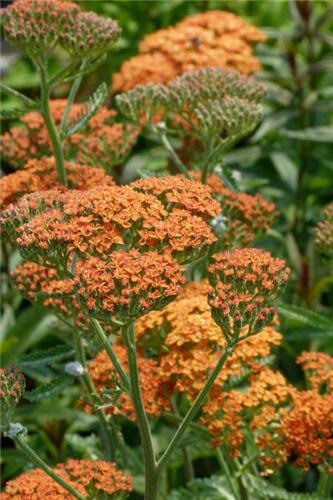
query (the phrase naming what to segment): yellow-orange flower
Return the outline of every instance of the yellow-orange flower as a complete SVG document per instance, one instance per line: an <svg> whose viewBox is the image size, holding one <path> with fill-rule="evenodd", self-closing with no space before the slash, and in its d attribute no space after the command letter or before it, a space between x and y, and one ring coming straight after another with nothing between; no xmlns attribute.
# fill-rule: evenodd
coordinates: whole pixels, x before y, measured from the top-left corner
<svg viewBox="0 0 333 500"><path fill-rule="evenodd" d="M203 67L214 66L225 68L231 68L246 74L260 70L260 64L258 60L253 54L252 44L265 40L266 36L255 27L247 23L235 14L219 10L201 13L185 18L174 26L146 35L139 47L139 54L124 62L120 70L113 78L113 92L127 91L139 84L156 83L167 83L186 71L193 70Z"/></svg>
<svg viewBox="0 0 333 500"><path fill-rule="evenodd" d="M130 477L119 471L114 463L98 460L94 461L90 460L79 460L71 459L65 464L59 464L52 469L71 486L75 488L82 496L92 498L97 498L101 495L113 495L126 492L130 492L132 489ZM4 491L0 496L4 500L10 499L15 500L44 500L47 498L54 500L73 499L75 498L41 469L33 469L7 482Z"/></svg>

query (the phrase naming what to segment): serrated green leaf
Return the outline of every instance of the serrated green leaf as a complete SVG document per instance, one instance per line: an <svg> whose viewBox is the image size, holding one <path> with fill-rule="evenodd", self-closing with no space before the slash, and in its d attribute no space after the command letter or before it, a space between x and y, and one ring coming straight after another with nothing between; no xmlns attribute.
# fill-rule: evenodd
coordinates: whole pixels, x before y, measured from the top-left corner
<svg viewBox="0 0 333 500"><path fill-rule="evenodd" d="M24 398L31 402L36 402L44 400L49 398L63 391L63 390L74 382L74 378L65 375L61 375L53 379L52 381L33 390L25 393Z"/></svg>
<svg viewBox="0 0 333 500"><path fill-rule="evenodd" d="M28 368L34 368L51 364L58 361L69 358L72 356L74 352L72 346L63 345L59 345L59 346L29 354L17 362L17 366L21 369Z"/></svg>
<svg viewBox="0 0 333 500"><path fill-rule="evenodd" d="M65 138L77 132L82 128L87 125L89 121L96 113L106 98L107 94L107 86L104 81L97 89L94 94L90 97L89 101L84 105L80 111L69 123L64 125L62 132L62 137Z"/></svg>
<svg viewBox="0 0 333 500"><path fill-rule="evenodd" d="M295 321L311 327L323 330L333 331L333 324L332 320L313 311L306 309L302 307L293 305L281 304L277 305L278 313L282 316L289 320Z"/></svg>

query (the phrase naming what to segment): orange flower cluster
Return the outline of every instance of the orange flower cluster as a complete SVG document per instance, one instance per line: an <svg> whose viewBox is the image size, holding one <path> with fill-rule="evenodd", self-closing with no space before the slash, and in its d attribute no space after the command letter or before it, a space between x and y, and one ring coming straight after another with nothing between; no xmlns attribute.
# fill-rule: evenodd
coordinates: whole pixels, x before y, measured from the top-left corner
<svg viewBox="0 0 333 500"><path fill-rule="evenodd" d="M209 280L211 287L209 293L209 303L212 309L212 315L217 324L219 324L228 342L233 342L238 339L242 328L248 327L247 335L257 334L264 326L272 321L275 309L269 306L270 302L279 295L287 281L290 270L285 267L285 260L273 258L269 252L254 248L245 249L237 248L232 251L227 251L213 256L214 262L209 269Z"/></svg>
<svg viewBox="0 0 333 500"><path fill-rule="evenodd" d="M260 64L257 58L253 56L252 44L266 40L266 36L255 27L247 23L235 14L219 10L196 14L186 18L174 26L146 35L139 47L139 54L128 61L124 62L119 72L113 76L113 92L128 91L138 84L157 83L167 83L179 75L187 71L209 66L235 69L242 73L248 74L260 70Z"/></svg>
<svg viewBox="0 0 333 500"><path fill-rule="evenodd" d="M153 416L159 416L162 409L166 407L166 403L159 392L160 388L157 362L146 357L139 350L138 357L139 378L142 396L146 412ZM89 365L89 373L93 381L98 395L103 399L105 392L116 393L118 387L121 387L121 383L109 358L105 351L101 351L92 361ZM124 391L108 403L108 399L105 400L106 405L105 409L107 413L126 416L132 420L135 420L135 412L129 396ZM117 343L114 347L114 351L119 361L125 370L129 369L125 347ZM86 411L91 411L91 407L87 404L82 403Z"/></svg>
<svg viewBox="0 0 333 500"><path fill-rule="evenodd" d="M114 166L120 164L134 145L138 134L138 129L130 125L117 122L116 111L101 107L84 128L68 137L65 142L65 157L69 159L75 158L78 163L95 166L99 165L104 167L107 171L111 171ZM2 156L12 167L17 168L23 167L29 158L40 158L53 155L51 143L42 116L37 111L31 111L20 118L21 124L0 136L0 149ZM50 101L50 110L56 125L60 125L67 101L60 99ZM84 104L73 104L70 110L68 118L69 124L84 112Z"/></svg>
<svg viewBox="0 0 333 500"><path fill-rule="evenodd" d="M152 248L162 253L166 247L183 261L199 256L216 238L206 220L210 214L215 214L219 206L210 196L209 189L197 183L178 178L173 180L169 190L165 185L166 198L162 192L149 194L149 186L158 186L159 180L151 178L144 190L144 184L134 183L124 187L114 186L92 189L82 192L73 190L66 192L53 190L23 196L16 205L11 205L2 214L2 221L9 235L16 238L16 242L30 260L35 260L42 265L46 263L67 269L70 256L73 251L82 256L87 254L99 256L105 260L116 248L123 246L140 248L144 251ZM162 186L167 183L161 181Z"/></svg>
<svg viewBox="0 0 333 500"><path fill-rule="evenodd" d="M11 174L6 175L0 179L0 208L4 208L10 204L15 202L22 196L27 193L49 190L50 189L62 189L63 187L58 181L54 158L52 157L39 160L35 159L29 160L23 169ZM68 178L69 187L81 190L89 189L96 186L105 185L114 185L113 179L107 175L105 171L99 168L67 162L65 162L65 166Z"/></svg>
<svg viewBox="0 0 333 500"><path fill-rule="evenodd" d="M3 10L5 36L9 42L19 49L25 51L34 61L41 62L52 53L58 43L75 59L84 57L92 59L109 50L120 34L120 30L116 22L109 19L105 19L93 13L82 12L79 6L75 3L56 0L17 0Z"/></svg>
<svg viewBox="0 0 333 500"><path fill-rule="evenodd" d="M333 357L321 352L302 352L300 356L297 359L297 363L301 365L306 375L307 379L311 383L311 388L316 390L322 394L324 390L328 392L333 392Z"/></svg>
<svg viewBox="0 0 333 500"><path fill-rule="evenodd" d="M220 210L219 204L212 199L210 188L200 183L189 180L181 176L167 176L156 178L152 177L145 179L140 179L130 184L136 190L156 196L163 204L166 208L171 207L188 210L192 213L208 219L219 214Z"/></svg>
<svg viewBox="0 0 333 500"><path fill-rule="evenodd" d="M200 419L200 423L206 426L213 436L212 442L214 446L219 446L222 442L230 447L230 452L235 456L240 456L240 449L244 442L246 428L255 433L269 435L269 431L266 429L274 418L279 408L285 404L289 399L292 389L285 380L282 374L273 371L266 366L261 366L259 370L253 372L248 376L245 387L243 380L241 389L233 389L224 391L222 385L215 384L211 391L208 402L203 408L204 416Z"/></svg>
<svg viewBox="0 0 333 500"><path fill-rule="evenodd" d="M333 202L332 202L325 207L323 214L323 220L317 224L315 231L315 241L320 251L324 254L333 259Z"/></svg>
<svg viewBox="0 0 333 500"><path fill-rule="evenodd" d="M75 488L82 496L88 499L93 499L110 495L112 499L113 495L132 491L131 478L119 471L114 463L98 460L94 461L90 460L79 460L71 459L65 464L59 464L52 469L71 486ZM53 500L74 499L74 497L61 486L52 479L41 469L34 469L20 475L16 478L7 482L3 493L0 494L0 499L5 500L9 499L16 500L44 500L49 497Z"/></svg>
<svg viewBox="0 0 333 500"><path fill-rule="evenodd" d="M226 343L218 325L213 321L207 299L208 283L204 282L188 284L175 301L160 311L154 311L137 320L135 326L138 343L148 354L154 355L159 364L158 373L160 392L166 399L178 393L185 393L188 400L193 401L203 386L216 363ZM233 454L237 455L244 441L244 431L251 425L253 431L262 431L264 417L268 411L274 413L279 405L283 404L289 396L290 389L281 374L273 372L266 365L273 347L280 344L282 337L273 327L264 327L260 333L237 344L233 354L226 362L211 391L200 423L208 428L212 435L213 445L229 444Z"/></svg>
<svg viewBox="0 0 333 500"><path fill-rule="evenodd" d="M153 251L141 253L136 249L114 251L110 262L106 262L94 257L78 262L75 270L76 282L79 287L79 294L81 299L88 311L107 322L111 312L112 318L126 322L135 319L154 308L158 309L176 297L185 280L182 274L182 268L169 253L159 254Z"/></svg>
<svg viewBox="0 0 333 500"><path fill-rule="evenodd" d="M320 394L315 390L307 391L295 391L293 394L293 399L291 408L281 410L281 426L278 432L282 438L286 455L294 458L294 464L299 466L306 470L311 465L322 465L328 474L333 474L333 393L324 394Z"/></svg>

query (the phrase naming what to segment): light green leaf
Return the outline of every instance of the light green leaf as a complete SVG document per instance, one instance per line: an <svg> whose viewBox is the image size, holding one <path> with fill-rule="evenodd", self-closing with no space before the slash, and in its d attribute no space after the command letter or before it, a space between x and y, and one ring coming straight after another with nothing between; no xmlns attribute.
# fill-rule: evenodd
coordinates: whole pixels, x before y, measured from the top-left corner
<svg viewBox="0 0 333 500"><path fill-rule="evenodd" d="M295 192L297 187L297 183L298 171L296 164L284 153L280 152L276 152L271 154L270 156L275 168L283 181L286 185L290 187L291 191Z"/></svg>
<svg viewBox="0 0 333 500"><path fill-rule="evenodd" d="M281 133L287 137L292 139L313 141L316 142L333 142L333 126L321 126L317 127L306 128L302 130L293 130L281 129Z"/></svg>

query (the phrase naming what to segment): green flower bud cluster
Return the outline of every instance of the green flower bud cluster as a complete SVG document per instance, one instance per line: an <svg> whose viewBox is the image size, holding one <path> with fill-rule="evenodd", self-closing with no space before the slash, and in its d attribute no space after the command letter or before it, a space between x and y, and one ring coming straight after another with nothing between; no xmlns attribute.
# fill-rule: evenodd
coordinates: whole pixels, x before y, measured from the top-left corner
<svg viewBox="0 0 333 500"><path fill-rule="evenodd" d="M1 431L6 431L10 426L10 424L16 405L23 395L25 391L25 379L23 374L14 365L7 369L5 368L0 368L0 401Z"/></svg>
<svg viewBox="0 0 333 500"><path fill-rule="evenodd" d="M205 68L194 72L187 73L177 78L168 85L155 85L137 86L131 91L117 96L116 101L121 112L135 123L152 125L157 122L163 120L168 129L173 128L178 134L195 136L205 147L209 141L217 152L227 144L237 141L241 137L252 131L260 121L261 113L261 107L260 103L265 93L263 87L252 78L241 75L234 71L218 68Z"/></svg>
<svg viewBox="0 0 333 500"><path fill-rule="evenodd" d="M213 256L214 261L209 269L209 278L210 288L208 296L213 318L221 328L228 342L235 342L260 332L262 328L272 322L275 311L271 304L281 292L287 282L290 270L285 266L285 262L281 259L273 258L269 252L255 248L237 248L232 251L227 251Z"/></svg>
<svg viewBox="0 0 333 500"><path fill-rule="evenodd" d="M38 64L43 64L50 55L58 43L75 58L89 57L93 58L108 50L118 37L120 33L118 25L112 19L104 19L93 13L83 13L77 4L58 0L16 0L13 4L2 10L4 33L9 43L26 53Z"/></svg>

